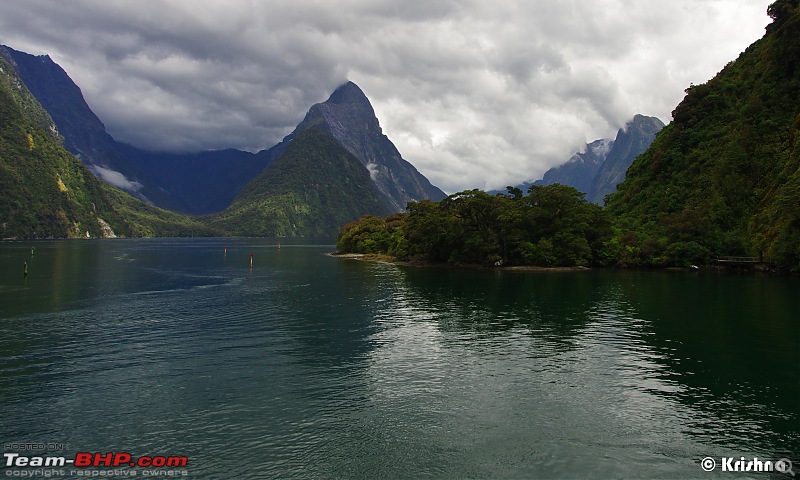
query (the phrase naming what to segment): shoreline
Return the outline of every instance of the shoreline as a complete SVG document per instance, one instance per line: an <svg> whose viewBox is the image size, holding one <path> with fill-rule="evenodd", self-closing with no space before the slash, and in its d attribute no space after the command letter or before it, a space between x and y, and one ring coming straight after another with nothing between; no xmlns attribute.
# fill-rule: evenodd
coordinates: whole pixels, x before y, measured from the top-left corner
<svg viewBox="0 0 800 480"><path fill-rule="evenodd" d="M624 267L614 266L610 267L564 266L547 267L537 266L489 266L470 264L459 264L433 263L417 261L402 261L385 254L371 254L330 252L326 255L336 258L342 258L363 261L369 261L407 267L470 269L502 271L533 272L576 272L598 270L644 270L674 272L711 272L735 274L765 274L775 276L787 276L794 277L798 276L798 272L783 272L772 270L747 269L723 267L716 265L697 268L665 267Z"/></svg>
<svg viewBox="0 0 800 480"><path fill-rule="evenodd" d="M337 251L326 254L332 257L350 259L364 261L370 261L401 266L433 268L452 268L475 269L503 271L540 271L555 272L578 271L589 271L593 268L582 266L559 267L523 266L494 266L436 263L404 261L399 260L394 257L384 254L339 253Z"/></svg>

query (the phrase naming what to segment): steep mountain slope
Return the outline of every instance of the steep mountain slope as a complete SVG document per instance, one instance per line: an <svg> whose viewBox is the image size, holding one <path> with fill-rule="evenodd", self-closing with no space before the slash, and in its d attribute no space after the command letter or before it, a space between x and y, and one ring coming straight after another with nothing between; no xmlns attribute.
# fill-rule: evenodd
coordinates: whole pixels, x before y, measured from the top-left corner
<svg viewBox="0 0 800 480"><path fill-rule="evenodd" d="M552 168L545 173L542 179L533 183L544 186L557 183L574 187L578 190L585 193L589 192L595 179L596 174L608 155L614 144L614 140L601 139L588 144L583 152L576 153L565 163L557 167Z"/></svg>
<svg viewBox="0 0 800 480"><path fill-rule="evenodd" d="M651 147L632 164L624 181L610 198L608 208L619 220L620 234L617 239L623 263L670 264L708 261L709 257L724 255L761 255L787 268L800 268L800 82L800 9L798 0L779 0L770 6L768 12L773 19L764 37L757 41L706 84L689 87L685 98L673 112L674 121L661 132Z"/></svg>
<svg viewBox="0 0 800 480"><path fill-rule="evenodd" d="M313 105L297 128L269 153L274 158L280 156L294 137L304 130L315 129L326 131L359 160L368 169L371 178L389 208L394 211L405 210L407 202L427 199L438 201L446 196L441 190L431 184L429 180L417 171L415 167L404 159L390 140L383 133L370 102L360 88L354 82L347 82L335 90L326 102Z"/></svg>
<svg viewBox="0 0 800 480"><path fill-rule="evenodd" d="M619 130L611 148L595 175L587 192L586 198L593 203L603 204L605 196L615 191L617 186L625 177L626 172L637 156L644 152L653 142L657 133L666 126L661 120L655 117L649 117L636 114L632 120Z"/></svg>
<svg viewBox="0 0 800 480"><path fill-rule="evenodd" d="M105 127L86 103L80 89L70 78L62 68L52 61L49 56L35 56L0 45L0 55L14 66L19 76L39 103L45 108L57 125L59 132L64 138L64 147L78 158L100 178L135 195L146 179L140 178L143 174L136 169L118 152L113 138L105 132Z"/></svg>
<svg viewBox="0 0 800 480"><path fill-rule="evenodd" d="M101 182L77 159L63 148L56 126L46 111L35 99L10 63L0 56L0 238L60 238L85 237L215 235L216 231L190 218L150 206L111 186Z"/></svg>
<svg viewBox="0 0 800 480"><path fill-rule="evenodd" d="M140 190L158 206L175 211L193 215L201 215L220 212L228 206L243 187L272 163L263 152L255 154L234 149L178 154L159 152L149 152L118 142L117 150L139 169L156 180Z"/></svg>
<svg viewBox="0 0 800 480"><path fill-rule="evenodd" d="M93 237L113 236L115 231L123 231L128 226L113 209L103 193L100 182L79 162L62 148L54 125L47 114L29 92L10 63L0 57L0 193L0 238Z"/></svg>
<svg viewBox="0 0 800 480"><path fill-rule="evenodd" d="M370 172L348 151L327 132L311 128L298 133L288 145L284 153L268 168L242 190L228 209L221 213L206 218L209 224L233 234L243 236L298 236L334 238L342 225L366 214L383 215L393 212L384 203L370 178Z"/></svg>
<svg viewBox="0 0 800 480"><path fill-rule="evenodd" d="M191 214L204 214L221 211L228 206L240 189L270 164L266 156L232 149L197 153L177 154L144 151L118 142L107 133L104 125L87 104L80 89L62 68L48 56L35 56L0 45L0 55L15 66L22 80L54 120L59 132L64 138L64 147L82 161L99 178L139 198L168 209Z"/></svg>

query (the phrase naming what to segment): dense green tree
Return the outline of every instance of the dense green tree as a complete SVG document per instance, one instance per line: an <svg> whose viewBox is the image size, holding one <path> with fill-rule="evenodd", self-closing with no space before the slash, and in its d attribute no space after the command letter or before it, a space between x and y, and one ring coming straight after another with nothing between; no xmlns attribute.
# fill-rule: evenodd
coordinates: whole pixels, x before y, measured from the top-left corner
<svg viewBox="0 0 800 480"><path fill-rule="evenodd" d="M367 216L342 228L337 245L340 251L362 253L386 253L403 258L408 257L436 263L490 265L522 265L565 266L599 264L605 257L606 244L611 238L610 222L602 208L585 200L582 193L571 187L555 184L544 187L532 186L527 197L517 189L509 188L509 194L492 196L480 190L463 191L450 196L438 203L426 201L408 203L408 214L389 217L385 220L378 217Z"/></svg>
<svg viewBox="0 0 800 480"><path fill-rule="evenodd" d="M397 213L385 218L371 215L367 215L342 227L337 242L337 250L341 252L370 254L379 253L385 253L403 259L408 256L408 246L403 228L406 214Z"/></svg>

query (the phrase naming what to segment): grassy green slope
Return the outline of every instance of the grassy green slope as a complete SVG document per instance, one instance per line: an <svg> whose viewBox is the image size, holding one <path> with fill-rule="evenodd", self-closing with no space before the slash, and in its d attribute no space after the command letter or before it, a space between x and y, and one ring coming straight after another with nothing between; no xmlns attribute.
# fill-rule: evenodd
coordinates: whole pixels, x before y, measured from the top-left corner
<svg viewBox="0 0 800 480"><path fill-rule="evenodd" d="M104 193L117 213L124 219L127 225L126 235L136 237L198 237L221 236L222 231L203 223L194 217L170 211L142 202L123 191L107 184L102 184Z"/></svg>
<svg viewBox="0 0 800 480"><path fill-rule="evenodd" d="M206 217L209 224L231 234L245 236L306 236L335 237L341 226L366 214L388 214L372 183L367 169L329 134L315 129L309 129L298 134L281 157L271 166L244 188L229 207L222 213Z"/></svg>
<svg viewBox="0 0 800 480"><path fill-rule="evenodd" d="M752 45L706 84L689 87L686 96L673 113L674 121L663 130L649 149L636 160L608 204L609 211L618 218L618 240L623 264L660 264L703 263L712 257L727 255L763 255L784 267L793 268L800 266L800 73L800 10L797 0L778 0L768 10L774 20L764 37Z"/></svg>

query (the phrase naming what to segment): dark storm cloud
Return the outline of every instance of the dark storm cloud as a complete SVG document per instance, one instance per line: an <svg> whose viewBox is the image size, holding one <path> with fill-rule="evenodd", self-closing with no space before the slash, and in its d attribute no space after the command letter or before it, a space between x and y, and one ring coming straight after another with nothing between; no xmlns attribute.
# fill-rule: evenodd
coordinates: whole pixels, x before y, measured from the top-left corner
<svg viewBox="0 0 800 480"><path fill-rule="evenodd" d="M668 2L636 2L632 0L444 1L393 1L355 0L335 2L230 0L206 1L58 1L30 0L23 2L4 1L0 42L30 53L49 53L81 87L89 103L116 138L150 149L191 150L232 147L254 150L271 146L292 130L312 104L324 100L336 86L349 79L359 84L372 101L384 130L407 159L447 192L472 187L495 187L540 176L546 168L566 159L584 143L613 133L637 112L667 120L689 84L705 82L764 32L768 0L676 0Z"/></svg>

